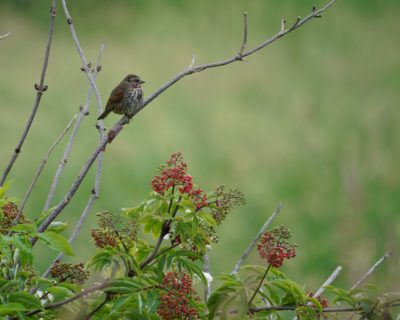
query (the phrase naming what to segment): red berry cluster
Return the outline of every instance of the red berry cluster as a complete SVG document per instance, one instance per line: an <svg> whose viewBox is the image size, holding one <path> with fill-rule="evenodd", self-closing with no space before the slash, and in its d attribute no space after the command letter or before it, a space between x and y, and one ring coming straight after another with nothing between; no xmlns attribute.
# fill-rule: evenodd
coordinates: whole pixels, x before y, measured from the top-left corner
<svg viewBox="0 0 400 320"><path fill-rule="evenodd" d="M19 211L19 208L14 203L10 202L9 202L5 204L0 208L0 233L4 233L2 234L8 233L9 229L14 223ZM18 223L22 224L26 224L30 222L25 217L22 213L19 218Z"/></svg>
<svg viewBox="0 0 400 320"><path fill-rule="evenodd" d="M272 267L278 268L283 265L283 260L293 258L297 255L295 249L296 246L288 241L291 237L289 230L283 226L281 226L269 231L265 232L262 236L260 242L257 246L258 251L261 257L267 261Z"/></svg>
<svg viewBox="0 0 400 320"><path fill-rule="evenodd" d="M198 299L192 287L192 278L184 272L180 273L176 272L168 272L163 279L162 287L165 289L160 292L160 304L157 311L158 314L162 320L187 319L199 319L199 314L194 305Z"/></svg>
<svg viewBox="0 0 400 320"><path fill-rule="evenodd" d="M78 284L83 284L88 278L90 274L86 271L83 263L74 264L68 263L62 263L58 261L50 268L50 273L52 277L58 279L58 282L63 282L67 281L71 283Z"/></svg>
<svg viewBox="0 0 400 320"><path fill-rule="evenodd" d="M159 170L160 174L154 177L151 183L153 190L158 193L163 195L170 189L176 190L175 189L176 186L181 194L187 194L196 206L196 209L207 205L207 199L205 194L203 194L203 190L198 188L194 188L193 180L191 176L187 174L186 169L187 169L187 165L183 160L182 154L178 152L172 154L169 160L167 160L166 165L161 166Z"/></svg>
<svg viewBox="0 0 400 320"><path fill-rule="evenodd" d="M327 299L323 297L318 295L316 296L311 292L310 292L306 294L310 297L313 297L318 300L322 307L323 308L328 308L329 306L328 300Z"/></svg>
<svg viewBox="0 0 400 320"><path fill-rule="evenodd" d="M117 239L115 233L102 229L93 229L95 230L91 230L91 235L94 241L97 248L114 248L118 246Z"/></svg>

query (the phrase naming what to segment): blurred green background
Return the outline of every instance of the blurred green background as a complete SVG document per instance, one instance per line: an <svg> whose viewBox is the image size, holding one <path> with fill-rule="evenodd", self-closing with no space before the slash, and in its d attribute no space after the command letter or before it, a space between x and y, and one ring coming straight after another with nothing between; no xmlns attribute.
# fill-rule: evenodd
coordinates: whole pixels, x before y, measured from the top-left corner
<svg viewBox="0 0 400 320"><path fill-rule="evenodd" d="M89 230L95 227L95 211L134 206L150 192L150 182L158 167L173 152L182 150L197 184L208 191L222 183L240 187L247 197L247 205L234 211L220 229L220 240L210 254L212 272L231 271L238 258L280 201L285 205L275 224L285 224L292 230L295 241L299 244L298 257L284 266L283 271L314 291L339 264L344 270L337 283L350 287L388 248L395 251L395 255L375 273L371 281L388 290L399 289L399 257L397 251L400 238L400 108L399 1L355 0L338 2L322 16L249 58L248 62L238 63L190 76L179 82L143 110L105 152L100 198L75 244L77 261L91 256L95 249L89 237ZM105 41L106 46L97 83L104 104L114 86L128 73L136 73L146 80L145 93L149 94L189 64L194 53L198 63L213 62L236 54L242 39L242 11L248 11L248 48L254 46L278 31L283 17L289 22L308 13L315 1L243 0L147 1L92 1L69 1L70 12L87 58L94 62L101 43ZM33 85L39 78L47 34L49 1L1 0L0 5L0 34L12 31L12 36L0 41L0 103L1 107L0 166L3 170L19 138L31 109L35 95ZM22 152L10 176L14 179L9 195L22 198L43 156L61 130L84 102L88 86L62 10L59 4L54 37L46 81L49 87ZM86 117L56 194L55 203L61 199L75 177L82 163L99 141L95 126L96 106L93 99L91 115ZM66 144L65 139L50 160L26 209L26 214L33 219L41 212L56 167ZM59 218L74 225L88 199L94 178L92 170L75 198ZM37 266L44 270L51 258L38 246L36 257ZM119 118L113 114L104 121L109 128ZM260 259L254 254L248 262L259 263ZM320 7L325 1L316 1Z"/></svg>

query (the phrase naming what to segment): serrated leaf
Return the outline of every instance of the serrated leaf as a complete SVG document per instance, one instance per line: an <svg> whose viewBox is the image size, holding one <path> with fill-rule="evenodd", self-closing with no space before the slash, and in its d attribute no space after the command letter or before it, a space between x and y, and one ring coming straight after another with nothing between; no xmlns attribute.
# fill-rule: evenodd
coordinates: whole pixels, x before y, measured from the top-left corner
<svg viewBox="0 0 400 320"><path fill-rule="evenodd" d="M203 211L205 210L200 210L198 213L198 217L204 221L207 225L213 227L217 226L217 223L212 214L208 212Z"/></svg>
<svg viewBox="0 0 400 320"><path fill-rule="evenodd" d="M47 290L53 297L53 301L55 302L60 301L74 294L74 292L70 290L70 289L63 286L55 286L47 289Z"/></svg>
<svg viewBox="0 0 400 320"><path fill-rule="evenodd" d="M52 231L58 233L60 233L68 228L69 224L64 222L57 221L53 221L46 230L48 231Z"/></svg>
<svg viewBox="0 0 400 320"><path fill-rule="evenodd" d="M22 237L22 239L16 235L12 236L14 237L11 237L10 241L19 251L19 257L21 262L23 266L30 265L32 264L33 260L33 256L31 244L28 240L24 242Z"/></svg>
<svg viewBox="0 0 400 320"><path fill-rule="evenodd" d="M6 292L7 290L8 289L14 287L18 287L18 283L19 284L17 280L0 280L0 292Z"/></svg>
<svg viewBox="0 0 400 320"><path fill-rule="evenodd" d="M17 312L24 311L26 310L25 306L19 303L7 303L5 304L1 304L0 307L0 315L9 315L13 314Z"/></svg>
<svg viewBox="0 0 400 320"><path fill-rule="evenodd" d="M55 208L56 207L52 207L47 210L42 212L43 213L40 213L39 217L35 222L36 227L39 227L46 219Z"/></svg>
<svg viewBox="0 0 400 320"><path fill-rule="evenodd" d="M28 309L42 309L42 306L40 300L35 296L26 292L14 292L9 294L8 298L10 303L16 303L21 304L27 308Z"/></svg>
<svg viewBox="0 0 400 320"><path fill-rule="evenodd" d="M31 224L18 224L10 228L11 231L19 233L26 233L29 235L31 235L36 232L36 228L35 225Z"/></svg>
<svg viewBox="0 0 400 320"><path fill-rule="evenodd" d="M6 181L1 187L0 185L0 198L3 198L5 194L5 193L10 186L12 182L12 180L10 180Z"/></svg>
<svg viewBox="0 0 400 320"><path fill-rule="evenodd" d="M66 254L66 255L73 256L74 254L70 245L65 237L60 234L57 233L52 231L46 231L42 233L37 233L36 236L46 245L50 248L56 251L60 251Z"/></svg>
<svg viewBox="0 0 400 320"><path fill-rule="evenodd" d="M134 293L139 290L143 288L143 285L134 280L128 279L123 279L119 280L115 280L110 283L105 290L107 292L117 293L122 294L127 294Z"/></svg>

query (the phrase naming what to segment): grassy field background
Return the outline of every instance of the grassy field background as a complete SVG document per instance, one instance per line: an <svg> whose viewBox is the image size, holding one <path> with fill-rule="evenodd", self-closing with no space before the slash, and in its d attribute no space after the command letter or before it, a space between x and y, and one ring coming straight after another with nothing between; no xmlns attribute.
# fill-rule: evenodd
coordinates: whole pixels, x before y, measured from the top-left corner
<svg viewBox="0 0 400 320"><path fill-rule="evenodd" d="M95 224L94 212L134 206L150 192L150 182L158 166L173 152L182 150L197 184L209 191L222 183L240 187L247 197L247 205L234 211L220 229L220 241L210 254L212 272L229 271L269 215L281 201L285 206L275 224L285 224L292 230L294 239L299 245L298 258L287 263L282 270L314 291L339 264L345 268L337 283L350 286L389 248L395 251L394 256L377 271L371 281L388 290L399 289L400 202L400 89L400 42L398 38L400 5L397 1L337 1L320 20L315 20L241 63L203 72L182 80L142 111L105 152L101 196L75 244L77 262L93 254L94 248L88 234ZM308 13L314 1L210 1L143 1L70 1L70 11L86 55L94 63L101 42L107 43L97 84L104 104L113 87L128 73L136 73L146 80L145 93L149 94L190 63L192 55L196 53L197 63L211 62L229 57L237 52L242 38L242 11L248 11L249 27L248 47L252 47L277 32L283 17L290 22ZM11 36L0 42L0 169L4 168L22 131L34 100L33 85L39 78L47 31L49 1L2 0L0 4L0 34L12 32ZM38 114L23 150L11 174L13 181L10 195L22 198L38 165L57 135L84 102L88 87L60 5L46 82L49 87L43 98ZM82 163L97 144L95 105L92 100L91 114L85 119L54 200L59 201L74 179ZM56 167L65 146L65 140L51 158L26 209L26 214L33 219L41 212ZM93 184L93 171L59 219L74 224L83 209ZM52 258L37 247L36 258L37 268L44 269ZM104 121L109 128L119 117L112 115ZM254 253L249 262L258 263L259 259Z"/></svg>

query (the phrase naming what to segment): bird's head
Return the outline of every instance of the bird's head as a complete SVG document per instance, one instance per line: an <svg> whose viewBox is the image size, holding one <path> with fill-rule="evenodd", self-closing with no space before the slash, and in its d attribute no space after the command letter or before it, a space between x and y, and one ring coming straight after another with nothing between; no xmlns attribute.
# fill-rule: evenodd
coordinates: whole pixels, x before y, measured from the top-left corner
<svg viewBox="0 0 400 320"><path fill-rule="evenodd" d="M140 87L141 84L145 83L145 81L141 80L139 76L131 74L130 74L125 77L124 81L127 82L135 87Z"/></svg>

